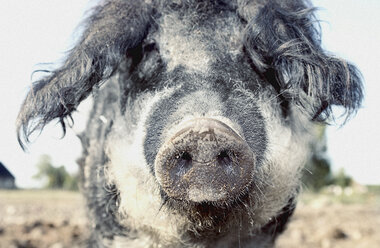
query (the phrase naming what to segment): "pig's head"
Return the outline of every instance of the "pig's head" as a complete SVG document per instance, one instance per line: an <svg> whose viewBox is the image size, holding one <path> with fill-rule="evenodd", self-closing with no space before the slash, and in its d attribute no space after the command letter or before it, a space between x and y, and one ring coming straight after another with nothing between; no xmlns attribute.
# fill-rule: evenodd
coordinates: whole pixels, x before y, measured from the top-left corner
<svg viewBox="0 0 380 248"><path fill-rule="evenodd" d="M84 147L83 170L83 188L89 203L96 229L113 237L125 233L147 233L161 242L194 241L233 242L238 235L246 244L263 232L274 237L282 228L292 211L294 198L299 188L299 173L307 157L313 122L328 119L333 105L342 106L348 117L359 107L362 97L360 76L355 67L345 61L331 56L321 49L312 11L304 1L129 1L105 1L94 10L87 20L83 34L77 45L71 50L62 66L34 84L24 103L18 119L20 139L27 138L31 132L42 128L53 119L58 119L65 128L65 120L91 92L97 92L87 130L82 136Z"/></svg>

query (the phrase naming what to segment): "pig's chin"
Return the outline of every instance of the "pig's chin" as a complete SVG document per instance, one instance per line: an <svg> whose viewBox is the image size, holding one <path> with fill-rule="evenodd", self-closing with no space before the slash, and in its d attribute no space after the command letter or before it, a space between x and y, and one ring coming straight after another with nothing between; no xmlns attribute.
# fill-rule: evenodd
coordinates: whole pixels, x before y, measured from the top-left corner
<svg viewBox="0 0 380 248"><path fill-rule="evenodd" d="M170 197L163 193L164 199L164 205L168 207L172 211L176 213L187 217L191 225L190 230L194 232L197 235L218 236L231 231L230 229L235 227L234 224L240 225L239 223L235 223L236 217L245 215L250 212L248 208L252 204L249 193L250 187L247 187L238 197L228 198L217 201L205 201L197 202L189 200L181 200Z"/></svg>

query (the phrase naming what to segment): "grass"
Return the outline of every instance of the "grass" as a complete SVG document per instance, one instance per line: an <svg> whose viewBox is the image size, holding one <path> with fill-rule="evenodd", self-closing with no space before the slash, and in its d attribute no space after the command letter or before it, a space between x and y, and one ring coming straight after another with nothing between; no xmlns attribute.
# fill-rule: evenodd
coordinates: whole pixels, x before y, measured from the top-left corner
<svg viewBox="0 0 380 248"><path fill-rule="evenodd" d="M380 195L380 185L371 185L367 186L369 191L369 192Z"/></svg>
<svg viewBox="0 0 380 248"><path fill-rule="evenodd" d="M334 193L326 189L323 189L319 192L304 191L300 197L300 202L301 202L307 205L312 204L316 201L334 204L334 203L343 204L368 204L378 206L380 207L380 186L367 186L367 191L363 192L355 192L345 193L344 190L341 194Z"/></svg>

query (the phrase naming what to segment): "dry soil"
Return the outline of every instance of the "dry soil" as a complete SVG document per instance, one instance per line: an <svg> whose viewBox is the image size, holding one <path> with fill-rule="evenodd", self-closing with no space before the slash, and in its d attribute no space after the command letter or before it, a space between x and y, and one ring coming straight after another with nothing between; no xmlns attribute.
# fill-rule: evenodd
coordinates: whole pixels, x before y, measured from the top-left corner
<svg viewBox="0 0 380 248"><path fill-rule="evenodd" d="M84 247L88 232L85 212L83 207L84 203L79 193L59 191L31 191L18 190L14 191L0 191L0 248L45 248ZM317 248L376 248L380 247L380 205L378 200L349 203L342 203L333 196L317 195L309 195L301 198L291 222L286 231L279 239L276 245L277 248L293 248L298 247Z"/></svg>

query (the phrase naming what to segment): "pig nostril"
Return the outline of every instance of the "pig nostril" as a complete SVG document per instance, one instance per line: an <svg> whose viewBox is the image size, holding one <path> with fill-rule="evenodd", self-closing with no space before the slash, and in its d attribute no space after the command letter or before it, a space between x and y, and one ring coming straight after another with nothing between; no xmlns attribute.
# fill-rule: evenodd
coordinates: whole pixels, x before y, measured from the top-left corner
<svg viewBox="0 0 380 248"><path fill-rule="evenodd" d="M186 161L187 162L191 162L192 160L192 159L191 155L187 152L183 152L181 156L180 155L180 159Z"/></svg>
<svg viewBox="0 0 380 248"><path fill-rule="evenodd" d="M218 164L219 164L223 166L230 166L232 163L231 152L224 150L225 151L221 151L217 156L217 158Z"/></svg>
<svg viewBox="0 0 380 248"><path fill-rule="evenodd" d="M176 165L177 163L176 169L177 167L177 173L175 173L179 176L183 175L191 168L192 164L192 158L189 152L184 152L181 154L177 154L175 157L176 161L177 159Z"/></svg>

